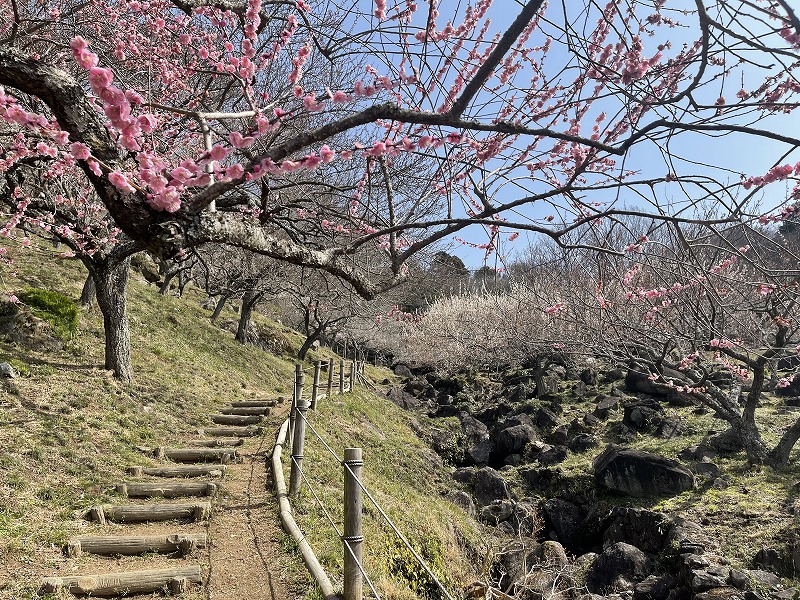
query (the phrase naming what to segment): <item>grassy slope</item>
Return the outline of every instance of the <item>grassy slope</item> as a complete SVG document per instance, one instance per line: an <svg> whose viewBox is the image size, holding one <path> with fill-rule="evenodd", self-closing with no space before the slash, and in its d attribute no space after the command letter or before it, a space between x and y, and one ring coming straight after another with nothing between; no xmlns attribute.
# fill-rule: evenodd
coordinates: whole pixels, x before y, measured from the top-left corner
<svg viewBox="0 0 800 600"><path fill-rule="evenodd" d="M119 478L126 465L146 462L134 447L162 444L174 432L182 432L206 422L206 416L224 402L291 393L294 365L289 356L277 357L260 349L238 345L229 333L209 324L208 313L199 307L200 292L190 291L182 298L164 297L133 274L129 296L135 380L131 386L121 385L102 369L103 353L102 319L97 311L81 314L79 335L60 350L48 352L22 347L0 337L0 361L12 360L27 372L23 377L0 382L0 547L0 598L32 598L41 573L52 573L61 559L57 547L81 529L80 512L88 506L115 498L106 486ZM317 416L321 428L339 432L331 439L338 452L346 445L363 445L368 459L364 476L398 522L409 524L438 520L426 535L442 552L433 558L447 569L455 583L462 584L471 574L451 522L464 517L439 497L436 481L444 478L442 467L435 465L432 478L416 476L427 456L407 425L408 416L371 394L362 392L331 400ZM81 265L54 259L52 250L39 248L16 253L16 273L0 272L0 286L5 292L35 287L52 289L77 299L85 275ZM383 534L370 537L367 551L389 596L408 597L407 584L402 578L391 582L387 572L396 548ZM323 534L318 508L302 508L301 525L308 526L321 545L322 560L335 568L334 534ZM261 321L287 350L298 346L302 338L275 323ZM309 443L308 465L317 463L313 444ZM478 540L477 533L463 522L467 537ZM324 351L308 357L312 360L332 356ZM329 492L337 499L341 492L333 484Z"/></svg>

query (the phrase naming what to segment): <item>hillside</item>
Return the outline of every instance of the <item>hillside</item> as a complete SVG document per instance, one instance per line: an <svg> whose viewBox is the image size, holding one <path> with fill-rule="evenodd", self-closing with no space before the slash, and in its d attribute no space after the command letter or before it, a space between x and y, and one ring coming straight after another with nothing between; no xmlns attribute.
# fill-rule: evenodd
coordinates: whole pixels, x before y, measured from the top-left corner
<svg viewBox="0 0 800 600"><path fill-rule="evenodd" d="M135 381L123 386L102 369L103 347L102 319L97 311L79 311L77 334L59 339L52 327L26 310L3 301L0 313L23 315L0 338L0 362L11 362L21 376L0 380L0 519L0 599L35 598L41 577L74 571L81 566L61 551L68 538L87 529L83 513L92 505L121 499L111 487L129 465L148 463L140 448L160 446L183 431L197 429L222 403L291 395L294 366L290 352L302 342L300 336L259 316L258 327L290 353L280 356L235 342L230 332L210 323L199 290L188 290L182 298L163 296L133 272L129 297ZM411 542L441 549L429 555L434 566L447 566L445 579L459 588L475 578L465 546L476 552L481 537L462 511L440 497L447 470L410 430L411 416L364 389L325 401L319 411L319 430L331 432L328 441L340 451L344 446L361 445L367 458L363 477L393 519L412 530ZM86 273L79 264L56 259L54 249L40 247L15 252L14 272L2 273L2 291L18 295L30 288L56 291L77 300ZM417 573L402 560L395 565L388 557L398 552L386 530L367 533L368 566L387 597L411 597ZM289 537L278 531L255 543L270 556L289 597L313 596L314 590ZM322 561L336 580L341 555L335 533L318 525L315 507L308 505L309 493L302 492L297 511L301 527L310 527ZM254 453L253 468L262 468L281 416L271 417ZM334 501L341 467L333 464L317 472ZM269 487L259 519L277 519L277 505ZM212 548L201 559L205 574L212 563L212 579L223 573ZM313 475L319 451L310 440L306 466ZM252 531L216 531L216 536L253 536ZM372 370L371 376L382 379L390 374ZM323 352L309 355L311 361L331 354ZM422 468L431 473L430 477L417 477ZM236 318L228 312L220 321Z"/></svg>

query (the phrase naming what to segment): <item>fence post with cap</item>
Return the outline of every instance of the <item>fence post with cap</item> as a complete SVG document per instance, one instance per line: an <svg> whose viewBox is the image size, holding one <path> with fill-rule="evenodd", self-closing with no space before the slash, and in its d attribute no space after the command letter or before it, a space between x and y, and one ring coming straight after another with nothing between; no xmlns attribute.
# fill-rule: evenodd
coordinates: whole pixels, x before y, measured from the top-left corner
<svg viewBox="0 0 800 600"><path fill-rule="evenodd" d="M363 578L362 574L363 556L362 503L361 474L363 465L362 448L345 448L344 453L344 522L343 545L344 553L343 594L344 600L363 600Z"/></svg>

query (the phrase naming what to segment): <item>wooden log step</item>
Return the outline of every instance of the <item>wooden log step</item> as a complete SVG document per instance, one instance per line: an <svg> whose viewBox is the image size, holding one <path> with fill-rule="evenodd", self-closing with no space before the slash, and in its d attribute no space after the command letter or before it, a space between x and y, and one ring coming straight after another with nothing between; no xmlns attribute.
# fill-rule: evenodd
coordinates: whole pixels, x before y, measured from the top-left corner
<svg viewBox="0 0 800 600"><path fill-rule="evenodd" d="M103 525L110 521L120 523L148 522L152 521L183 520L201 521L209 518L212 506L207 502L189 504L152 504L130 505L102 505L91 508L88 514L90 519Z"/></svg>
<svg viewBox="0 0 800 600"><path fill-rule="evenodd" d="M165 458L178 462L211 462L228 463L236 460L238 456L236 450L232 448L211 448L199 447L197 448L165 448L159 449L159 456Z"/></svg>
<svg viewBox="0 0 800 600"><path fill-rule="evenodd" d="M75 595L90 595L94 597L104 597L150 593L168 589L171 593L176 594L187 591L191 583L198 584L202 583L201 569L199 565L193 565L178 568L111 573L98 575L85 575L45 578L42 585L41 593L55 593L61 590L66 590Z"/></svg>
<svg viewBox="0 0 800 600"><path fill-rule="evenodd" d="M230 402L230 407L237 408L268 407L272 407L277 404L277 400L259 400L257 401L238 401Z"/></svg>
<svg viewBox="0 0 800 600"><path fill-rule="evenodd" d="M154 467L132 466L127 468L127 473L132 476L140 477L145 475L149 476L164 477L200 477L204 476L215 477L220 477L225 474L227 468L223 465L181 465L177 466L168 466Z"/></svg>
<svg viewBox="0 0 800 600"><path fill-rule="evenodd" d="M138 555L148 553L171 554L179 552L182 557L190 553L196 548L205 548L207 544L207 534L186 534L176 533L169 535L141 536L83 536L70 539L66 549L69 557L76 557L84 553L103 555Z"/></svg>
<svg viewBox="0 0 800 600"><path fill-rule="evenodd" d="M220 413L224 415L257 416L266 416L270 414L270 408L266 407L232 407L228 408L224 408L220 409Z"/></svg>
<svg viewBox="0 0 800 600"><path fill-rule="evenodd" d="M236 415L214 414L209 417L213 423L223 425L236 425L241 426L258 424L263 420L263 416L246 416Z"/></svg>
<svg viewBox="0 0 800 600"><path fill-rule="evenodd" d="M261 435L263 428L260 427L248 426L241 427L234 426L230 427L216 427L202 428L197 430L199 435L220 436L222 437L227 436L250 437Z"/></svg>
<svg viewBox="0 0 800 600"><path fill-rule="evenodd" d="M237 458L236 450L232 448L209 448L205 447L173 448L158 447L153 449L145 448L139 448L144 452L153 456L158 459L168 459L177 462L218 462L224 464L233 461Z"/></svg>
<svg viewBox="0 0 800 600"><path fill-rule="evenodd" d="M194 439L189 442L196 447L237 447L243 445L245 439L233 437L226 438L220 437L221 438L198 439Z"/></svg>
<svg viewBox="0 0 800 600"><path fill-rule="evenodd" d="M171 498L186 496L212 496L217 492L218 488L217 484L205 481L199 481L195 482L151 482L141 483L125 482L117 484L115 488L117 492L132 498L160 497Z"/></svg>

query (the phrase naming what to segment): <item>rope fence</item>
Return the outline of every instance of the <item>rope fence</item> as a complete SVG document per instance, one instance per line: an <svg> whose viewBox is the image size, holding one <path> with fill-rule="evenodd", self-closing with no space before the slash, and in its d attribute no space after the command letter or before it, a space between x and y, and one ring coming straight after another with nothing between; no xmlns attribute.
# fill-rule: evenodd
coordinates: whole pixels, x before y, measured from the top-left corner
<svg viewBox="0 0 800 600"><path fill-rule="evenodd" d="M343 600L363 600L365 582L375 600L381 600L381 596L367 573L363 551L364 533L362 528L363 500L365 495L398 539L410 552L446 600L453 600L453 597L436 576L430 567L386 513L363 483L361 473L364 462L361 448L345 448L342 457L336 452L309 420L309 409L316 412L320 398L332 397L334 387L339 395L353 390L355 383L374 388L364 375L363 363L352 361L347 369L344 361L339 361L338 386L334 385L335 360L331 359L327 364L327 394L321 393L321 372L324 361L317 361L314 368L311 400L303 398L305 375L300 364L296 365L294 392L289 416L280 428L273 455L273 471L278 498L281 505L281 517L285 530L294 537L309 571L317 582L326 600L335 595L329 578L322 568L307 540L291 514L290 498L296 498L303 485L308 489L314 501L320 508L330 526L342 542L343 570ZM343 468L343 526L341 530L308 475L309 464L304 462L305 437L307 430L311 432L313 439L321 443L328 455ZM280 455L287 438L291 449L290 485L287 493Z"/></svg>

